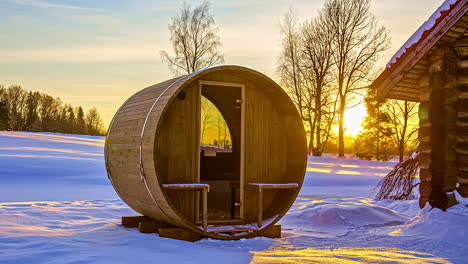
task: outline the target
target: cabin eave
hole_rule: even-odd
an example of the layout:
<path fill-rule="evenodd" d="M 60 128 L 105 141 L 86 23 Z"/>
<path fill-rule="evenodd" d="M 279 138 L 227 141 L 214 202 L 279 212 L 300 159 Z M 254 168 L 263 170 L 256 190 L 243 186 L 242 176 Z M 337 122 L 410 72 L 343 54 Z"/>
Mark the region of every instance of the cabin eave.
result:
<path fill-rule="evenodd" d="M 420 92 L 419 82 L 420 78 L 425 75 L 428 70 L 429 66 L 428 58 L 435 49 L 442 45 L 447 45 L 452 46 L 461 39 L 468 36 L 467 30 L 468 26 L 467 1 L 465 0 L 459 3 L 436 25 L 431 30 L 425 37 L 415 44 L 394 63 L 384 70 L 371 86 L 376 90 L 379 96 L 387 98 L 420 102 L 419 90 Z M 460 49 L 461 52 L 467 52 L 466 48 Z"/>

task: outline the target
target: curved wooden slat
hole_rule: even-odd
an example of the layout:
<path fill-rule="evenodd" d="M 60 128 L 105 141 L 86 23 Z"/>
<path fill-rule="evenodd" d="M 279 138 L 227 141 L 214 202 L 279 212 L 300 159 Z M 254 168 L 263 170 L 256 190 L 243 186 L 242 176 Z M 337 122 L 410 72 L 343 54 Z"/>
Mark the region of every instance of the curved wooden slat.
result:
<path fill-rule="evenodd" d="M 307 163 L 306 138 L 302 122 L 294 105 L 284 90 L 268 77 L 251 69 L 237 66 L 219 66 L 176 78 L 145 88 L 128 99 L 117 112 L 109 128 L 105 148 L 105 158 L 109 179 L 122 200 L 138 213 L 156 220 L 183 227 L 210 237 L 222 239 L 237 239 L 254 236 L 255 233 L 232 236 L 207 231 L 196 224 L 187 210 L 187 200 L 194 198 L 194 190 L 167 191 L 162 184 L 197 184 L 199 146 L 193 144 L 198 141 L 199 133 L 187 134 L 197 126 L 194 119 L 196 112 L 191 116 L 186 115 L 198 107 L 193 99 L 198 88 L 199 80 L 220 82 L 241 83 L 245 86 L 245 114 L 244 145 L 244 184 L 255 183 L 283 184 L 292 182 L 301 187 Z M 295 200 L 300 188 L 285 191 L 270 191 L 264 195 L 264 219 L 276 216 L 275 220 L 261 228 L 271 226 L 284 215 Z M 244 192 L 245 222 L 256 222 L 256 201 L 247 198 L 254 197 L 255 193 Z M 181 101 L 177 96 L 183 90 L 187 95 L 186 101 Z M 169 147 L 174 145 L 189 144 L 174 150 Z M 172 151 L 179 151 L 171 155 L 164 155 Z M 188 122 L 185 126 L 181 121 Z"/>

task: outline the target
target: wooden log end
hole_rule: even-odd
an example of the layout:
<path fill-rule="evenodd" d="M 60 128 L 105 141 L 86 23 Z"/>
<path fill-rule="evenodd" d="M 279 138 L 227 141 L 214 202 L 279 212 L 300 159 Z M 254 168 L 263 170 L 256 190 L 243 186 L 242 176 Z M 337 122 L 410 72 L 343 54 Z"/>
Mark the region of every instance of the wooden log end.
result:
<path fill-rule="evenodd" d="M 161 228 L 162 226 L 166 226 L 168 225 L 163 222 L 156 221 L 152 220 L 148 220 L 150 221 L 144 221 L 140 222 L 138 227 L 140 232 L 143 233 L 158 233 L 160 227 Z"/>
<path fill-rule="evenodd" d="M 150 218 L 143 216 L 122 216 L 121 218 L 121 222 L 124 227 L 131 228 L 135 228 L 139 227 L 139 223 L 143 221 L 149 221 L 150 219 Z"/>
<path fill-rule="evenodd" d="M 429 181 L 421 181 L 419 187 L 420 196 L 423 197 L 429 197 L 429 193 L 430 194 L 432 189 L 431 182 Z"/>
<path fill-rule="evenodd" d="M 467 198 L 468 198 L 468 184 L 461 184 L 457 187 L 457 191 L 462 197 Z"/>
<path fill-rule="evenodd" d="M 425 207 L 428 201 L 429 200 L 427 196 L 421 196 L 419 199 L 419 206 L 421 209 Z"/>
<path fill-rule="evenodd" d="M 269 238 L 281 238 L 281 225 L 271 225 L 259 231 L 259 236 L 261 236 Z"/>
<path fill-rule="evenodd" d="M 430 182 L 432 178 L 432 175 L 430 169 L 426 169 L 422 168 L 420 170 L 420 177 L 421 181 L 425 181 Z"/>

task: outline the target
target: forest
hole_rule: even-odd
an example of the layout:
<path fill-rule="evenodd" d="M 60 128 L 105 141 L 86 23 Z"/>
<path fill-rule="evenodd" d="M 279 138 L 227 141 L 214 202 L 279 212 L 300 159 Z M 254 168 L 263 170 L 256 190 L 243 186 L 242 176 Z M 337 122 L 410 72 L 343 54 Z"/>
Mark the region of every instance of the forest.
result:
<path fill-rule="evenodd" d="M 380 69 L 377 69 L 376 62 L 389 47 L 390 36 L 386 27 L 380 24 L 376 17 L 370 12 L 370 0 L 345 0 L 343 1 L 327 1 L 315 16 L 311 16 L 300 21 L 292 7 L 279 22 L 278 30 L 281 34 L 280 51 L 273 79 L 277 81 L 289 95 L 296 106 L 306 129 L 309 155 L 320 156 L 324 153 L 353 154 L 362 159 L 388 160 L 398 155 L 400 161 L 417 149 L 418 103 L 379 98 L 370 86 Z M 100 135 L 105 134 L 102 120 L 96 108 L 91 108 L 85 113 L 81 106 L 75 107 L 49 95 L 24 89 L 16 85 L 12 85 L 7 88 L 0 86 L 0 130 L 40 131 Z M 206 1 L 194 7 L 184 4 L 180 11 L 168 26 L 172 51 L 160 51 L 162 61 L 167 63 L 174 76 L 178 76 L 225 63 L 224 55 L 221 50 L 222 42 L 214 17 L 210 13 L 210 3 Z M 230 136 L 223 117 L 206 99 L 202 101 L 201 132 L 201 144 L 230 147 Z M 360 104 L 365 104 L 368 113 L 361 125 L 363 130 L 357 134 L 348 134 L 345 122 L 350 110 Z"/>
<path fill-rule="evenodd" d="M 103 126 L 103 121 L 97 109 L 93 107 L 89 109 L 85 112 L 81 106 L 73 106 L 70 104 L 62 102 L 60 98 L 36 91 L 27 90 L 18 85 L 10 85 L 7 88 L 0 84 L 0 131 L 3 130 L 40 132 L 50 132 L 76 134 L 97 135 L 105 135 L 106 132 Z"/>
<path fill-rule="evenodd" d="M 272 78 L 277 80 L 294 102 L 303 121 L 308 136 L 308 151 L 310 155 L 320 156 L 324 153 L 337 153 L 341 158 L 346 153 L 353 154 L 362 159 L 388 160 L 398 155 L 400 161 L 417 149 L 418 106 L 416 102 L 388 100 L 376 96 L 376 92 L 369 87 L 380 69 L 376 69 L 376 62 L 390 46 L 390 36 L 385 26 L 380 25 L 375 16 L 370 12 L 370 0 L 345 0 L 343 1 L 327 1 L 316 16 L 299 21 L 293 7 L 286 13 L 280 22 L 279 29 L 281 36 L 281 51 L 278 61 L 276 76 Z M 161 51 L 161 56 L 175 76 L 186 74 L 206 68 L 224 63 L 224 56 L 221 51 L 222 43 L 214 18 L 210 13 L 210 3 L 206 1 L 193 8 L 185 4 L 169 25 L 170 41 L 174 52 Z M 207 103 L 202 103 L 202 143 L 224 146 L 229 133 L 223 125 L 223 117 Z M 367 115 L 362 124 L 363 130 L 357 135 L 348 135 L 344 120 L 348 110 L 360 104 L 366 104 Z"/>

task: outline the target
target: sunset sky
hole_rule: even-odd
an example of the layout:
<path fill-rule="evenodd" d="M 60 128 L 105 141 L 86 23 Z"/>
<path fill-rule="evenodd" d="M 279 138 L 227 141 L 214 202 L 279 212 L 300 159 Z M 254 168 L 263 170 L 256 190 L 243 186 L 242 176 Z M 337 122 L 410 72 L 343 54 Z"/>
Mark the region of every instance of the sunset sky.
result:
<path fill-rule="evenodd" d="M 117 109 L 127 98 L 144 87 L 169 79 L 172 75 L 160 58 L 159 51 L 164 50 L 170 51 L 168 25 L 182 5 L 183 1 L 100 0 L 0 0 L 0 84 L 7 86 L 11 84 L 18 84 L 29 90 L 42 91 L 73 105 L 81 105 L 86 109 L 95 105 L 102 114 L 106 128 Z M 222 51 L 225 56 L 225 63 L 246 66 L 264 73 L 276 80 L 275 70 L 280 52 L 280 39 L 279 22 L 290 6 L 296 9 L 300 20 L 314 16 L 325 1 L 321 0 L 274 1 L 268 0 L 255 1 L 247 0 L 236 1 L 211 1 L 211 12 L 215 19 L 223 45 Z M 381 23 L 391 31 L 392 46 L 379 62 L 380 69 L 418 27 L 432 14 L 443 1 L 439 0 L 374 0 L 371 8 Z M 202 1 L 189 1 L 193 5 Z"/>

